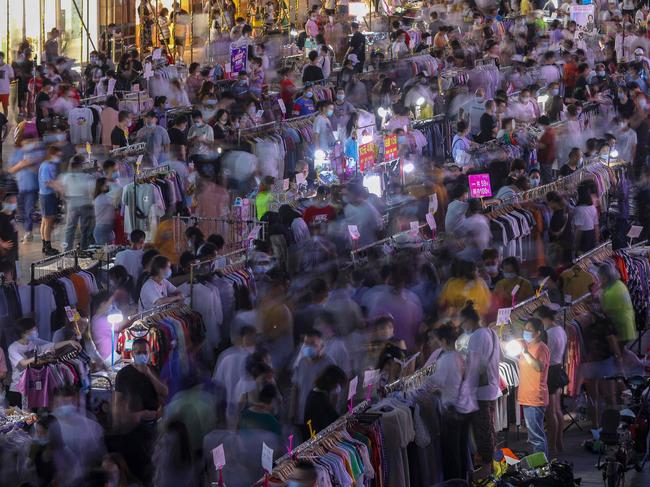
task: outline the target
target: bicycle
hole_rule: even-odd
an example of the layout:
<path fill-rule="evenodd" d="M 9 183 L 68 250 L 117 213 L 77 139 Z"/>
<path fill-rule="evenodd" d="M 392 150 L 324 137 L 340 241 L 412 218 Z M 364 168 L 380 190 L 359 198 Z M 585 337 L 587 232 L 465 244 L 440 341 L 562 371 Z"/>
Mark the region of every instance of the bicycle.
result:
<path fill-rule="evenodd" d="M 604 484 L 608 487 L 624 487 L 626 473 L 634 469 L 638 472 L 642 471 L 650 453 L 650 435 L 648 435 L 648 419 L 650 415 L 650 404 L 648 400 L 650 393 L 650 377 L 634 376 L 627 378 L 621 375 L 604 377 L 603 379 L 623 382 L 629 389 L 631 397 L 625 409 L 621 411 L 605 411 L 603 415 L 603 423 L 616 421 L 618 425 L 615 432 L 611 431 L 601 433 L 601 439 L 605 445 L 617 447 L 614 455 L 606 455 L 604 463 L 601 463 L 602 453 L 598 459 L 597 468 L 602 471 Z M 639 462 L 637 455 L 640 451 L 645 453 L 643 459 Z"/>

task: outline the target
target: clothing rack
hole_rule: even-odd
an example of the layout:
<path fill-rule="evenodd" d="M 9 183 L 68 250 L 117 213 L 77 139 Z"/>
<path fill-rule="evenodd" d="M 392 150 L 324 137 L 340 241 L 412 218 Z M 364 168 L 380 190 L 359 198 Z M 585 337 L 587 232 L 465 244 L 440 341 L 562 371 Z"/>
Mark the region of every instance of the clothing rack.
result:
<path fill-rule="evenodd" d="M 387 395 L 393 392 L 402 391 L 415 387 L 420 387 L 422 379 L 423 379 L 431 375 L 435 370 L 435 363 L 424 367 L 405 377 L 398 379 L 391 383 L 384 386 L 383 393 Z"/>
<path fill-rule="evenodd" d="M 226 248 L 231 248 L 235 249 L 245 246 L 249 239 L 240 237 L 245 233 L 248 236 L 256 227 L 260 227 L 257 238 L 261 240 L 266 240 L 268 222 L 261 221 L 254 219 L 240 220 L 233 218 L 219 218 L 195 216 L 187 216 L 175 215 L 173 218 L 173 238 L 176 250 L 180 252 L 183 232 L 183 224 L 185 224 L 185 228 L 192 226 L 197 226 L 201 223 L 213 224 L 216 228 L 209 233 L 216 233 L 224 237 Z"/>
<path fill-rule="evenodd" d="M 612 248 L 612 244 L 611 240 L 610 240 L 602 244 L 576 258 L 573 263 L 581 267 L 585 267 L 589 265 L 592 261 L 599 261 L 611 256 L 613 252 Z"/>
<path fill-rule="evenodd" d="M 510 315 L 510 321 L 511 325 L 515 321 L 521 321 L 528 317 L 538 308 L 543 305 L 549 306 L 551 302 L 547 291 L 543 291 L 539 296 L 534 296 L 523 301 L 515 305 L 512 309 Z"/>
<path fill-rule="evenodd" d="M 376 241 L 354 250 L 350 252 L 352 263 L 354 265 L 356 265 L 359 254 L 368 250 L 375 247 L 385 244 L 391 243 L 395 243 L 395 240 L 399 237 L 411 233 L 410 229 L 395 234 L 389 237 Z M 418 228 L 418 234 L 419 236 L 419 231 L 428 226 L 428 224 L 420 224 Z"/>
<path fill-rule="evenodd" d="M 108 95 L 99 95 L 97 96 L 88 97 L 86 98 L 80 99 L 79 104 L 79 106 L 83 106 L 84 107 L 89 106 L 95 104 L 100 104 L 106 102 Z"/>
<path fill-rule="evenodd" d="M 241 249 L 236 251 L 210 259 L 190 264 L 190 307 L 193 307 L 193 292 L 195 281 L 195 277 L 214 275 L 217 270 L 224 273 L 243 267 L 246 263 L 246 255 L 247 249 Z M 219 267 L 215 268 L 211 266 L 211 272 L 200 274 L 194 269 L 216 262 L 223 264 Z"/>
<path fill-rule="evenodd" d="M 169 303 L 153 307 L 149 310 L 144 311 L 130 316 L 128 316 L 128 320 L 133 323 L 130 327 L 136 325 L 140 321 L 152 316 L 174 309 L 181 309 L 186 305 L 175 302 L 176 303 Z"/>
<path fill-rule="evenodd" d="M 352 420 L 357 416 L 365 412 L 370 406 L 369 400 L 364 400 L 350 411 L 345 414 L 315 435 L 315 437 L 304 442 L 299 445 L 289 455 L 288 453 L 276 460 L 276 466 L 271 474 L 271 476 L 284 466 L 283 464 L 290 462 L 300 454 L 313 448 L 322 442 L 326 438 L 344 427 L 348 421 Z"/>
<path fill-rule="evenodd" d="M 79 251 L 75 249 L 58 254 L 32 263 L 30 267 L 31 312 L 34 313 L 35 309 L 35 292 L 36 280 L 45 278 L 56 273 L 65 272 L 79 268 Z M 56 263 L 57 267 L 53 272 L 49 269 L 45 268 L 43 274 L 38 273 L 41 267 L 50 267 Z M 73 263 L 72 265 L 67 264 L 66 259 L 72 259 Z"/>
<path fill-rule="evenodd" d="M 109 157 L 113 159 L 119 159 L 141 155 L 143 155 L 146 151 L 146 143 L 142 142 L 143 143 L 138 143 L 129 145 L 125 147 L 114 149 L 109 152 Z"/>
<path fill-rule="evenodd" d="M 238 129 L 237 136 L 237 142 L 239 146 L 243 134 L 246 137 L 254 137 L 280 130 L 284 126 L 292 128 L 300 128 L 305 125 L 305 122 L 312 122 L 316 115 L 315 113 L 289 119 L 259 124 L 253 127 L 248 128 Z"/>

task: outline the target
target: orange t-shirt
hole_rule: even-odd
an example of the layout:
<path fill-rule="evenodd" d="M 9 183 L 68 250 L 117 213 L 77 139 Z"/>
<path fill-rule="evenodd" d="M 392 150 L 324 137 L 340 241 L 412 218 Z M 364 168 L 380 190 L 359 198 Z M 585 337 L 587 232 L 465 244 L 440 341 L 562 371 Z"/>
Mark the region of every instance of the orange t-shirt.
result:
<path fill-rule="evenodd" d="M 543 367 L 541 372 L 536 371 L 526 360 L 522 354 L 519 360 L 519 375 L 518 400 L 521 405 L 528 406 L 547 406 L 549 399 L 547 383 L 547 379 L 550 361 L 550 352 L 546 344 L 540 341 L 539 343 L 532 343 L 528 344 L 528 351 L 535 359 L 542 362 Z"/>
<path fill-rule="evenodd" d="M 69 277 L 73 284 L 77 298 L 77 309 L 85 312 L 89 317 L 90 309 L 90 294 L 86 283 L 82 277 L 76 274 L 71 274 Z"/>

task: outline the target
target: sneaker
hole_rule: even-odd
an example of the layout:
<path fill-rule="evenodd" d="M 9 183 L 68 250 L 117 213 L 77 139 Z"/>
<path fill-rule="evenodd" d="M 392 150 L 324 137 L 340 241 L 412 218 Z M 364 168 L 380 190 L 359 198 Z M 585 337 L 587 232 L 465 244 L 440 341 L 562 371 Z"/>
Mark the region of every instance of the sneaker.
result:
<path fill-rule="evenodd" d="M 34 237 L 33 236 L 32 232 L 28 232 L 24 234 L 24 235 L 21 242 L 23 243 L 32 242 Z"/>
<path fill-rule="evenodd" d="M 43 254 L 47 256 L 52 256 L 57 255 L 61 252 L 59 250 L 55 249 L 50 246 L 48 246 L 42 250 Z"/>

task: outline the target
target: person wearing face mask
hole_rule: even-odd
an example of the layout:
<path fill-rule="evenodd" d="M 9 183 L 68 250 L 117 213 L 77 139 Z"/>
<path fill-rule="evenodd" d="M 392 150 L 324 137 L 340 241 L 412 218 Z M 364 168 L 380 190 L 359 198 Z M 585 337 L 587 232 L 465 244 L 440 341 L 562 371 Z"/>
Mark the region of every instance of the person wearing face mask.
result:
<path fill-rule="evenodd" d="M 305 409 L 307 397 L 312 389 L 316 379 L 327 367 L 335 365 L 330 357 L 324 353 L 324 344 L 322 335 L 318 330 L 310 329 L 303 334 L 303 344 L 300 358 L 294 370 L 292 381 L 291 397 L 289 411 L 289 418 L 293 424 L 304 427 Z"/>
<path fill-rule="evenodd" d="M 130 112 L 122 109 L 118 114 L 118 123 L 113 129 L 111 133 L 110 139 L 113 150 L 114 149 L 125 147 L 129 145 L 128 138 L 128 130 L 131 125 L 131 120 L 132 116 Z"/>
<path fill-rule="evenodd" d="M 315 148 L 328 152 L 332 149 L 336 142 L 334 135 L 334 131 L 332 127 L 332 118 L 334 114 L 334 106 L 332 102 L 324 100 L 318 103 L 317 107 L 319 112 L 313 123 L 313 130 L 316 140 Z"/>
<path fill-rule="evenodd" d="M 537 169 L 533 169 L 529 172 L 528 179 L 529 177 L 530 188 L 534 188 L 539 186 L 541 182 L 541 175 L 539 170 Z"/>
<path fill-rule="evenodd" d="M 240 328 L 237 336 L 233 338 L 235 344 L 224 351 L 220 354 L 212 376 L 212 382 L 225 394 L 226 410 L 226 419 L 229 426 L 234 427 L 237 423 L 239 398 L 235 393 L 236 386 L 239 378 L 245 375 L 246 371 L 246 362 L 248 358 L 255 350 L 255 346 L 257 335 L 257 330 L 251 326 L 245 325 Z"/>
<path fill-rule="evenodd" d="M 313 431 L 318 432 L 325 428 L 335 421 L 340 416 L 336 408 L 337 403 L 340 397 L 343 386 L 347 382 L 347 377 L 344 371 L 335 365 L 331 365 L 324 369 L 320 375 L 315 380 L 313 389 L 308 393 L 305 404 L 304 419 L 304 425 L 311 419 Z"/>
<path fill-rule="evenodd" d="M 56 216 L 58 212 L 58 201 L 55 189 L 58 167 L 61 160 L 61 149 L 51 144 L 47 149 L 46 158 L 41 164 L 38 171 L 39 191 L 40 206 L 42 215 L 40 231 L 43 244 L 42 251 L 46 256 L 57 255 L 59 251 L 51 247 L 51 237 Z"/>
<path fill-rule="evenodd" d="M 523 407 L 524 416 L 528 433 L 528 441 L 532 446 L 534 452 L 542 452 L 548 456 L 547 440 L 544 428 L 544 416 L 549 400 L 549 392 L 547 384 L 547 380 L 550 363 L 550 352 L 546 342 L 547 338 L 542 321 L 537 318 L 532 318 L 525 324 L 521 343 L 523 350 L 520 355 L 519 362 L 519 374 L 520 384 L 518 390 L 517 399 Z"/>
<path fill-rule="evenodd" d="M 481 324 L 479 315 L 474 308 L 473 301 L 468 301 L 459 313 L 460 327 L 465 331 L 464 338 L 467 342 L 467 347 L 464 353 L 465 359 L 465 371 L 455 409 L 462 414 L 473 414 L 470 421 L 475 440 L 477 453 L 480 457 L 480 470 L 479 475 L 483 476 L 491 472 L 492 461 L 496 444 L 496 438 L 494 421 L 496 409 L 496 400 L 500 393 L 498 368 L 500 359 L 499 338 L 493 330 Z M 464 336 L 460 336 L 456 343 L 457 348 Z"/>
<path fill-rule="evenodd" d="M 47 118 L 51 116 L 51 96 L 53 93 L 54 84 L 47 78 L 43 78 L 41 91 L 36 95 L 34 103 L 35 105 L 35 113 L 37 130 L 40 137 L 44 135 L 48 127 Z"/>
<path fill-rule="evenodd" d="M 150 276 L 142 286 L 139 299 L 139 311 L 145 311 L 159 305 L 170 303 L 183 301 L 184 297 L 168 280 L 172 274 L 171 265 L 169 259 L 161 255 L 157 255 L 151 263 L 151 267 Z"/>
<path fill-rule="evenodd" d="M 9 262 L 14 270 L 16 268 L 16 264 L 19 258 L 18 246 L 19 242 L 16 219 L 17 197 L 15 192 L 8 192 L 3 195 L 2 208 L 0 212 L 0 255 L 3 260 Z"/>
<path fill-rule="evenodd" d="M 520 276 L 520 264 L 516 257 L 507 257 L 502 263 L 503 279 L 498 282 L 494 290 L 494 296 L 499 308 L 511 306 L 514 303 L 519 303 L 533 296 L 533 291 L 532 284 L 527 280 Z M 512 293 L 517 285 L 517 290 L 514 295 Z"/>
<path fill-rule="evenodd" d="M 20 336 L 17 340 L 10 344 L 8 348 L 8 357 L 11 365 L 12 373 L 11 384 L 6 395 L 6 400 L 10 406 L 15 406 L 22 407 L 22 396 L 18 387 L 20 380 L 22 374 L 28 366 L 34 362 L 34 351 L 37 350 L 39 355 L 49 351 L 62 349 L 66 347 L 71 347 L 77 350 L 82 349 L 77 341 L 65 341 L 54 344 L 39 337 L 39 330 L 34 319 L 30 317 L 23 317 L 16 321 L 15 329 L 15 336 Z"/>
<path fill-rule="evenodd" d="M 113 198 L 109 194 L 110 188 L 106 178 L 102 177 L 97 179 L 95 186 L 93 203 L 95 219 L 95 226 L 93 232 L 96 245 L 103 245 L 112 243 L 115 237 L 113 230 L 115 222 L 115 207 Z"/>
<path fill-rule="evenodd" d="M 149 365 L 150 357 L 150 346 L 145 338 L 135 338 L 133 342 L 131 352 L 133 363 L 126 366 L 119 370 L 115 379 L 115 389 L 113 397 L 113 424 L 114 430 L 119 436 L 115 440 L 120 440 L 118 449 L 124 456 L 131 470 L 141 479 L 145 482 L 151 478 L 151 454 L 156 435 L 156 420 L 159 416 L 158 411 L 161 406 L 166 403 L 168 395 L 168 388 L 159 378 L 153 367 Z"/>
<path fill-rule="evenodd" d="M 293 115 L 297 117 L 311 114 L 316 111 L 314 102 L 313 97 L 314 95 L 312 86 L 306 86 L 301 96 L 296 99 L 293 105 Z"/>
<path fill-rule="evenodd" d="M 150 164 L 154 166 L 164 161 L 169 150 L 170 142 L 169 136 L 167 130 L 157 124 L 158 118 L 155 112 L 151 111 L 145 115 L 145 126 L 138 131 L 136 135 L 136 141 L 146 143 L 146 154 Z"/>
<path fill-rule="evenodd" d="M 204 122 L 202 113 L 199 109 L 192 112 L 192 125 L 189 129 L 187 137 L 189 148 L 189 157 L 195 164 L 200 163 L 208 157 L 210 153 L 210 143 L 214 141 L 214 132 L 212 128 Z"/>
<path fill-rule="evenodd" d="M 619 153 L 619 158 L 627 162 L 632 162 L 636 159 L 637 139 L 637 133 L 629 126 L 630 118 L 623 115 L 621 115 L 618 120 L 618 128 L 614 135 L 616 136 L 617 142 L 616 146 Z"/>
<path fill-rule="evenodd" d="M 355 111 L 355 107 L 350 102 L 346 101 L 345 91 L 343 87 L 338 87 L 336 93 L 336 99 L 334 103 L 334 128 L 341 133 L 345 130 L 347 123 L 351 116 Z"/>
<path fill-rule="evenodd" d="M 519 98 L 517 102 L 512 104 L 509 110 L 509 115 L 514 119 L 525 122 L 530 122 L 536 119 L 534 105 L 531 101 L 531 92 L 527 89 L 521 90 Z"/>
<path fill-rule="evenodd" d="M 614 101 L 614 105 L 619 115 L 620 116 L 625 117 L 625 116 L 629 117 L 633 115 L 636 108 L 634 102 L 630 96 L 627 88 L 623 87 L 618 89 L 616 98 Z"/>
<path fill-rule="evenodd" d="M 493 248 L 484 249 L 481 255 L 482 260 L 479 272 L 479 276 L 485 281 L 490 289 L 493 290 L 497 282 L 503 278 L 503 276 L 500 267 L 500 255 L 498 250 Z"/>

